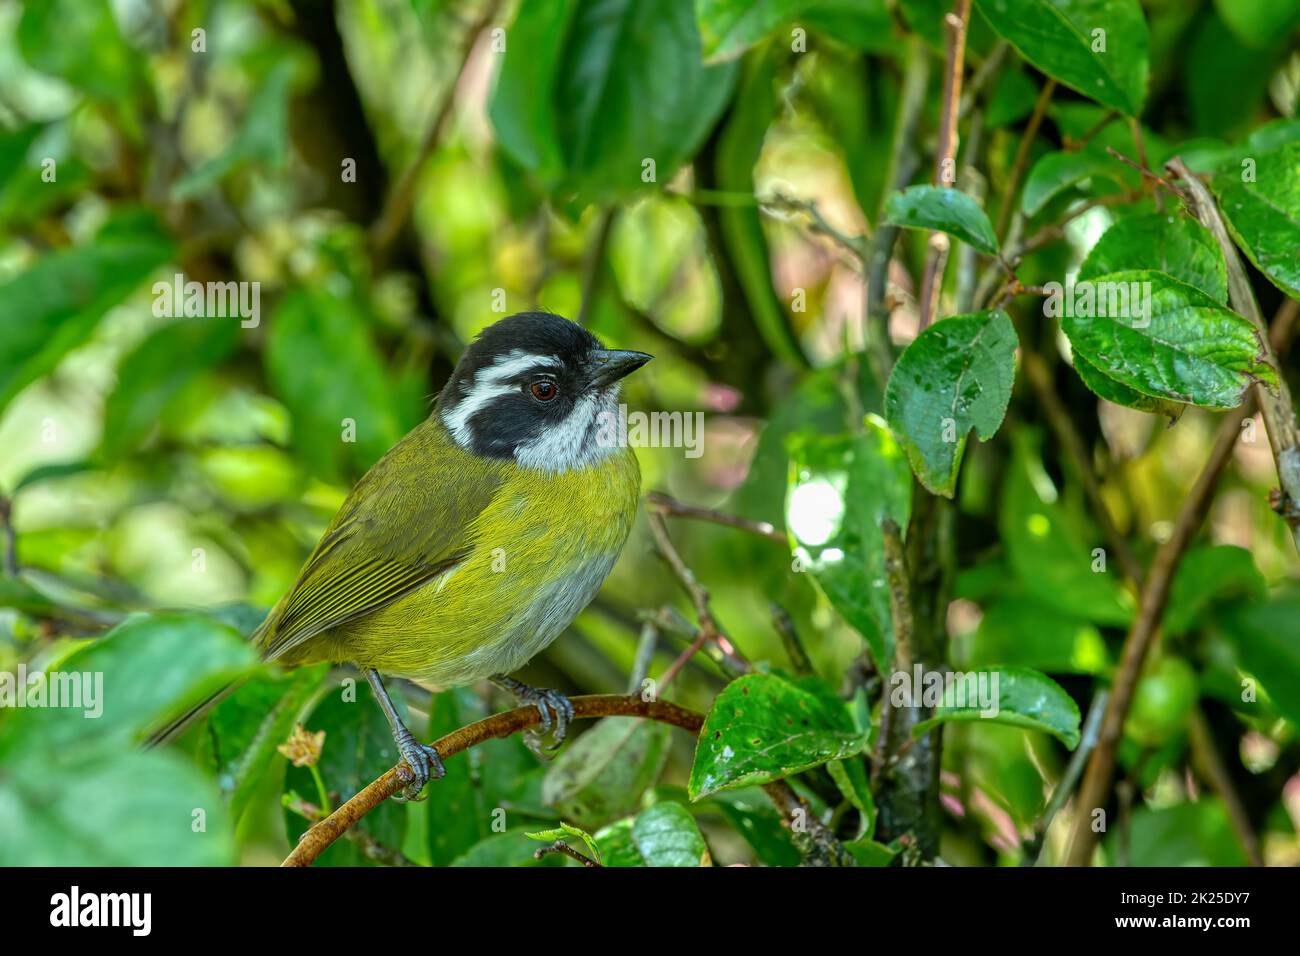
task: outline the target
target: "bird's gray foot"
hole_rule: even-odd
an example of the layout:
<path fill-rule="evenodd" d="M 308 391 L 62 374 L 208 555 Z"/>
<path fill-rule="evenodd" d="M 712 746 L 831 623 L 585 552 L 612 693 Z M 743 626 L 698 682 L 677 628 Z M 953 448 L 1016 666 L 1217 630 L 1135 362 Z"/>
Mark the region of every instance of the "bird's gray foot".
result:
<path fill-rule="evenodd" d="M 498 686 L 510 692 L 520 705 L 531 705 L 536 707 L 540 716 L 540 722 L 537 728 L 524 734 L 525 742 L 534 753 L 543 758 L 548 756 L 562 744 L 567 734 L 568 725 L 574 717 L 574 708 L 568 697 L 558 690 L 535 688 L 504 675 L 496 675 L 490 679 Z M 543 741 L 547 734 L 551 734 L 552 740 L 550 746 L 544 746 Z"/>
<path fill-rule="evenodd" d="M 411 770 L 412 778 L 402 790 L 401 799 L 414 801 L 423 799 L 419 794 L 429 779 L 440 779 L 445 775 L 446 771 L 438 752 L 433 746 L 420 743 L 403 727 L 400 733 L 394 733 L 394 740 L 402 757 Z"/>

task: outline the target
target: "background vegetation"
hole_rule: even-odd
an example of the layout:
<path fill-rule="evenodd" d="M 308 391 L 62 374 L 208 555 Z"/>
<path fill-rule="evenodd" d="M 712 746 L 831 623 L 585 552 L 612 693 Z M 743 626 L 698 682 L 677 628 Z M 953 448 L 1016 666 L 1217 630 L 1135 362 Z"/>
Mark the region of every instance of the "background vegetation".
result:
<path fill-rule="evenodd" d="M 7 547 L 0 592 L 0 670 L 102 672 L 106 711 L 0 709 L 0 863 L 278 863 L 313 817 L 347 799 L 397 759 L 381 714 L 343 672 L 265 673 L 241 640 L 285 589 L 353 481 L 426 412 L 466 340 L 503 313 L 540 307 L 580 320 L 612 344 L 657 355 L 626 389 L 631 409 L 705 412 L 704 453 L 638 448 L 650 504 L 600 599 L 521 677 L 572 693 L 652 690 L 709 716 L 702 742 L 656 721 L 592 722 L 548 765 L 512 736 L 456 754 L 424 803 L 384 803 L 321 856 L 320 864 L 579 864 L 524 835 L 572 825 L 563 840 L 607 864 L 1017 862 L 1216 865 L 1300 862 L 1300 607 L 1292 498 L 1279 492 L 1273 445 L 1295 444 L 1286 341 L 1300 291 L 1300 58 L 1294 0 L 782 0 L 574 0 L 456 3 L 433 0 L 0 0 L 0 509 Z M 1000 674 L 1002 718 L 890 705 L 888 671 L 909 664 Z M 1045 315 L 1043 286 L 1127 272 L 1156 288 L 1151 326 Z M 157 314 L 154 283 L 258 282 L 261 320 Z M 511 704 L 481 686 L 443 693 L 403 686 L 413 726 L 430 740 Z M 148 726 L 232 677 L 252 678 L 193 732 L 163 752 L 137 748 Z M 745 519 L 742 528 L 677 516 L 675 501 Z M 1277 348 L 1266 349 L 1251 311 L 1256 301 Z"/>

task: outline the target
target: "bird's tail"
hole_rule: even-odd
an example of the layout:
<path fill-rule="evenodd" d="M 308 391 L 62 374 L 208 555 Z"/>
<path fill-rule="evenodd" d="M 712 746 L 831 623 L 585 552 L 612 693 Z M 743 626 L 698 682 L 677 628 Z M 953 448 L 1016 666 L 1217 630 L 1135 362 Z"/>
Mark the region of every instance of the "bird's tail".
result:
<path fill-rule="evenodd" d="M 204 716 L 239 687 L 244 681 L 240 680 L 228 683 L 166 724 L 153 731 L 145 741 L 144 745 L 147 749 L 167 743 L 176 738 L 195 722 Z"/>
<path fill-rule="evenodd" d="M 243 684 L 244 678 L 228 683 L 165 724 L 156 729 L 145 739 L 144 746 L 148 749 L 167 743 L 179 736 L 190 726 L 208 713 Z M 267 627 L 272 615 L 268 615 L 247 639 L 258 647 L 262 636 Z"/>

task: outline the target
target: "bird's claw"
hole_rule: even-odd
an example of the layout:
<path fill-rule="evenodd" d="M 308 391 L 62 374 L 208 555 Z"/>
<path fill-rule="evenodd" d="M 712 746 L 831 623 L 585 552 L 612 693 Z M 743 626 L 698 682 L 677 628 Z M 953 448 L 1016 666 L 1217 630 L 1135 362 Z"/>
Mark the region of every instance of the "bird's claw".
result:
<path fill-rule="evenodd" d="M 558 690 L 530 688 L 515 691 L 518 703 L 536 706 L 540 716 L 539 727 L 524 734 L 525 744 L 538 756 L 544 759 L 558 749 L 566 738 L 568 726 L 574 717 L 574 708 L 567 696 Z M 542 742 L 549 733 L 553 739 L 548 746 Z"/>
<path fill-rule="evenodd" d="M 430 778 L 439 779 L 445 775 L 446 771 L 438 752 L 433 746 L 420 743 L 408 732 L 395 739 L 399 752 L 406 763 L 409 776 L 403 775 L 406 784 L 397 800 L 402 801 L 418 801 L 424 799 L 420 793 Z"/>

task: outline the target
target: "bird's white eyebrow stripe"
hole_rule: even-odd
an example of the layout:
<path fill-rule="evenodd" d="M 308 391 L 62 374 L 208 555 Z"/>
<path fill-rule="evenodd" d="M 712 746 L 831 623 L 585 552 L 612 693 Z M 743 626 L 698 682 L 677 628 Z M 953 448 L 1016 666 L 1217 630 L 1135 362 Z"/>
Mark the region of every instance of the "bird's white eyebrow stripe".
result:
<path fill-rule="evenodd" d="M 473 435 L 468 423 L 470 418 L 495 398 L 513 392 L 517 387 L 508 380 L 522 372 L 541 365 L 557 369 L 562 367 L 560 360 L 554 356 L 529 353 L 521 349 L 515 349 L 499 358 L 490 366 L 478 371 L 461 400 L 443 414 L 444 422 L 459 444 L 467 448 L 472 443 Z"/>

